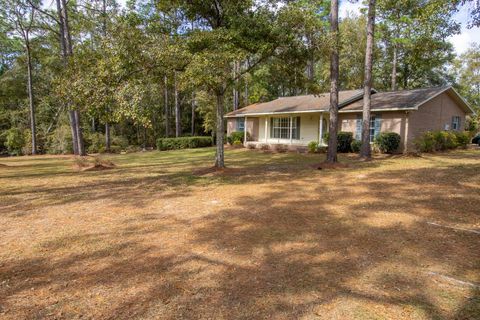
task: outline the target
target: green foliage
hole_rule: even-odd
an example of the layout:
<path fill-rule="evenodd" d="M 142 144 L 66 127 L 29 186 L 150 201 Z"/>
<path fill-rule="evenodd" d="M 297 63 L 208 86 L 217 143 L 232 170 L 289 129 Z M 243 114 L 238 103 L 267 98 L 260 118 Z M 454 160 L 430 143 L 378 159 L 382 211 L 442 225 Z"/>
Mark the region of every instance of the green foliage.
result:
<path fill-rule="evenodd" d="M 421 135 L 421 136 L 414 140 L 414 144 L 416 148 L 419 152 L 427 152 L 442 151 L 447 150 L 454 149 L 458 147 L 466 147 L 470 140 L 469 136 L 466 132 L 450 131 L 427 131 Z"/>
<path fill-rule="evenodd" d="M 55 129 L 52 133 L 47 136 L 46 147 L 46 152 L 50 154 L 69 154 L 73 153 L 72 144 L 72 140 L 71 129 L 69 125 L 65 124 Z"/>
<path fill-rule="evenodd" d="M 243 145 L 242 141 L 238 140 L 235 140 L 232 145 L 232 146 L 236 148 L 240 148 L 244 146 Z"/>
<path fill-rule="evenodd" d="M 392 132 L 380 132 L 375 139 L 375 143 L 378 147 L 381 152 L 384 153 L 393 153 L 397 150 L 400 145 L 401 137 L 398 133 Z"/>
<path fill-rule="evenodd" d="M 233 144 L 236 141 L 240 141 L 241 143 L 245 143 L 244 142 L 245 133 L 241 131 L 234 131 L 227 137 L 227 141 L 229 144 Z M 247 141 L 251 140 L 250 139 L 250 135 L 247 131 Z"/>
<path fill-rule="evenodd" d="M 11 155 L 23 155 L 22 150 L 25 145 L 25 140 L 24 133 L 20 130 L 17 128 L 11 128 L 5 132 L 5 145 L 7 148 L 8 153 Z"/>
<path fill-rule="evenodd" d="M 345 153 L 346 152 L 351 152 L 351 144 L 353 140 L 353 133 L 340 131 L 337 136 L 338 145 L 337 146 L 337 151 Z"/>
<path fill-rule="evenodd" d="M 319 144 L 317 141 L 310 141 L 307 146 L 308 150 L 308 152 L 313 153 L 317 152 L 317 151 Z"/>
<path fill-rule="evenodd" d="M 194 148 L 207 147 L 212 145 L 212 138 L 205 136 L 199 136 L 195 137 L 190 137 L 168 138 L 161 138 L 157 140 L 157 150 L 168 150 L 181 149 Z"/>
<path fill-rule="evenodd" d="M 473 116 L 467 116 L 465 127 L 465 130 L 473 134 L 477 133 L 479 129 L 479 123 L 478 119 Z M 480 82 L 479 83 L 480 85 Z"/>
<path fill-rule="evenodd" d="M 359 140 L 354 139 L 351 144 L 351 148 L 352 152 L 356 153 L 360 152 L 360 149 L 362 145 L 362 142 Z"/>
<path fill-rule="evenodd" d="M 454 132 L 456 139 L 456 143 L 458 147 L 465 148 L 467 147 L 470 141 L 470 136 L 467 132 L 455 131 Z"/>

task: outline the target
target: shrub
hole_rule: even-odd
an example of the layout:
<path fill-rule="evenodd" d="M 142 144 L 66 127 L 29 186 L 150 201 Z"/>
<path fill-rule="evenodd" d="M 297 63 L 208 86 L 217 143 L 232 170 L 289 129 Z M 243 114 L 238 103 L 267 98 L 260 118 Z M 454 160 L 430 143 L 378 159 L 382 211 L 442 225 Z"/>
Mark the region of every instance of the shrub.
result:
<path fill-rule="evenodd" d="M 379 149 L 382 153 L 392 153 L 396 151 L 400 145 L 401 137 L 398 133 L 392 132 L 381 132 L 375 139 L 375 143 L 378 147 Z"/>
<path fill-rule="evenodd" d="M 11 128 L 5 132 L 5 145 L 9 154 L 12 155 L 22 155 L 22 148 L 24 147 L 25 143 L 25 138 L 23 132 L 17 128 Z"/>
<path fill-rule="evenodd" d="M 456 142 L 458 147 L 467 148 L 468 145 L 470 141 L 470 137 L 468 133 L 466 132 L 455 131 L 454 133 L 456 138 Z"/>
<path fill-rule="evenodd" d="M 341 131 L 337 133 L 337 152 L 345 153 L 350 152 L 351 152 L 351 144 L 353 140 L 353 134 L 350 132 L 347 132 Z M 328 143 L 329 137 L 329 133 L 325 133 L 324 136 L 325 141 Z"/>
<path fill-rule="evenodd" d="M 353 134 L 350 132 L 342 132 L 342 131 L 338 133 L 337 140 L 338 145 L 337 146 L 337 151 L 346 153 L 351 151 L 351 144 L 353 140 Z"/>
<path fill-rule="evenodd" d="M 243 147 L 243 143 L 239 140 L 235 140 L 232 145 L 233 147 L 237 148 L 241 148 Z"/>
<path fill-rule="evenodd" d="M 260 148 L 262 151 L 266 151 L 270 150 L 270 146 L 267 144 L 262 144 L 261 143 Z"/>
<path fill-rule="evenodd" d="M 454 149 L 460 146 L 462 147 L 466 147 L 469 141 L 469 137 L 466 132 L 448 131 L 429 131 L 424 133 L 414 141 L 415 146 L 418 152 L 428 152 L 441 151 L 445 150 Z"/>
<path fill-rule="evenodd" d="M 435 150 L 435 138 L 433 133 L 431 132 L 425 132 L 419 137 L 414 140 L 414 144 L 417 151 L 422 152 L 434 152 Z"/>
<path fill-rule="evenodd" d="M 308 150 L 308 152 L 313 153 L 317 152 L 317 151 L 319 144 L 319 143 L 315 141 L 310 141 L 312 142 L 309 142 L 307 146 Z"/>
<path fill-rule="evenodd" d="M 453 132 L 449 131 L 435 131 L 433 132 L 435 143 L 435 150 L 440 151 L 456 148 L 457 147 L 456 138 L 455 134 Z"/>
<path fill-rule="evenodd" d="M 360 140 L 356 140 L 354 139 L 351 144 L 351 148 L 352 152 L 358 153 L 359 151 L 360 153 L 360 150 L 362 143 Z"/>
<path fill-rule="evenodd" d="M 168 150 L 181 149 L 194 148 L 207 147 L 212 145 L 212 138 L 208 136 L 198 136 L 194 137 L 189 137 L 167 138 L 161 138 L 157 140 L 157 150 Z"/>
<path fill-rule="evenodd" d="M 46 145 L 46 149 L 47 153 L 54 154 L 69 154 L 73 153 L 71 130 L 69 125 L 65 124 L 58 127 L 50 134 L 47 136 Z"/>
<path fill-rule="evenodd" d="M 100 133 L 95 132 L 91 133 L 85 134 L 85 142 L 87 153 L 91 154 L 92 153 L 100 153 L 105 152 L 105 136 Z"/>
<path fill-rule="evenodd" d="M 241 131 L 233 131 L 227 138 L 227 142 L 232 145 L 235 141 L 239 141 L 243 143 L 244 141 L 245 133 Z M 247 141 L 251 140 L 250 139 L 250 135 L 247 131 Z"/>
<path fill-rule="evenodd" d="M 274 149 L 275 151 L 280 153 L 284 153 L 288 151 L 288 146 L 281 144 L 276 144 L 274 147 Z"/>

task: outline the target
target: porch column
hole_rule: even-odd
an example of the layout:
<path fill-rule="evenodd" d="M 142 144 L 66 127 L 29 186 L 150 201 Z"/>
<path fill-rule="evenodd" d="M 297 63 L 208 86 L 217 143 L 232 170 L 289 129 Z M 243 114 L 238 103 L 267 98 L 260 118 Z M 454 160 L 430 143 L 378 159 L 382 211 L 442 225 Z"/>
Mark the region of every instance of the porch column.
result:
<path fill-rule="evenodd" d="M 293 118 L 294 117 L 290 116 L 290 120 L 288 121 L 290 121 L 289 128 L 289 134 L 290 144 L 292 144 L 292 139 L 293 127 L 292 129 L 293 125 Z"/>
<path fill-rule="evenodd" d="M 409 121 L 409 113 L 410 112 L 406 111 L 405 118 L 405 124 L 404 141 L 404 148 L 403 152 L 406 153 L 408 152 L 408 139 Z"/>
<path fill-rule="evenodd" d="M 247 129 L 248 131 L 247 126 L 247 116 L 245 116 L 244 123 L 244 146 L 248 145 L 247 144 Z"/>
<path fill-rule="evenodd" d="M 265 120 L 265 143 L 267 143 L 268 139 L 268 118 L 266 115 Z"/>
<path fill-rule="evenodd" d="M 319 144 L 322 145 L 324 144 L 323 137 L 323 111 L 321 114 L 320 112 L 319 129 Z"/>

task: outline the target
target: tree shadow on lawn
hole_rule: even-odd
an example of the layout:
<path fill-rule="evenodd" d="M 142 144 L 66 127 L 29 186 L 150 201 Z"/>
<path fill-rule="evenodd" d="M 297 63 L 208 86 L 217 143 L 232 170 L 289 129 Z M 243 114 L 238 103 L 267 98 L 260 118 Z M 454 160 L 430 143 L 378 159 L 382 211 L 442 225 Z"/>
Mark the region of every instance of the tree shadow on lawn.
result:
<path fill-rule="evenodd" d="M 42 257 L 27 259 L 11 259 L 0 266 L 0 283 L 8 282 L 9 288 L 0 287 L 0 304 L 24 318 L 46 317 L 51 313 L 61 318 L 71 318 L 80 314 L 88 317 L 120 319 L 141 318 L 183 319 L 223 318 L 227 319 L 358 318 L 370 317 L 436 319 L 461 317 L 465 314 L 478 314 L 478 292 L 469 288 L 458 288 L 455 284 L 438 282 L 427 272 L 438 271 L 466 281 L 479 281 L 480 249 L 477 235 L 430 227 L 423 222 L 423 212 L 452 223 L 463 214 L 471 224 L 478 220 L 480 200 L 477 196 L 458 216 L 450 217 L 449 207 L 439 208 L 434 204 L 449 197 L 443 192 L 456 189 L 459 196 L 448 200 L 451 206 L 458 205 L 475 191 L 459 184 L 450 185 L 449 176 L 457 173 L 455 166 L 427 170 L 431 185 L 425 190 L 405 186 L 416 181 L 422 186 L 426 168 L 401 174 L 399 170 L 370 173 L 359 182 L 345 172 L 332 172 L 330 179 L 312 191 L 302 182 L 292 183 L 291 176 L 276 179 L 278 188 L 236 195 L 232 207 L 215 209 L 209 214 L 193 217 L 172 215 L 158 219 L 147 214 L 134 221 L 124 221 L 106 232 L 85 234 L 78 238 L 67 238 L 45 244 Z M 479 177 L 479 172 L 467 171 L 471 178 Z M 21 304 L 24 296 L 34 303 Z M 306 182 L 318 181 L 318 177 L 309 177 Z M 437 194 L 430 191 L 433 187 L 441 189 Z M 396 214 L 388 215 L 392 205 Z M 412 199 L 415 191 L 422 197 Z M 370 201 L 361 198 L 368 196 L 375 197 Z"/>

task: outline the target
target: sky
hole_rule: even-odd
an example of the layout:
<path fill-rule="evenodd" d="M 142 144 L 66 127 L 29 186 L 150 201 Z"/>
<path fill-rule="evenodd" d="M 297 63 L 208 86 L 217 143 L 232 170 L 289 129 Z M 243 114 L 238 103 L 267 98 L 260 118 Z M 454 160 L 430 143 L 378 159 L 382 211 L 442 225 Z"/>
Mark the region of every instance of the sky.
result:
<path fill-rule="evenodd" d="M 480 28 L 476 27 L 477 28 L 468 29 L 466 26 L 468 19 L 468 7 L 463 7 L 454 17 L 455 20 L 461 23 L 462 27 L 461 33 L 457 35 L 450 37 L 449 40 L 453 45 L 457 54 L 461 54 L 467 50 L 471 43 L 480 43 Z M 358 14 L 360 9 L 363 5 L 362 6 L 362 1 L 356 1 L 353 3 L 347 0 L 342 0 L 340 3 L 339 13 L 340 17 L 345 17 L 347 14 L 349 12 Z M 126 0 L 117 0 L 124 7 Z"/>

